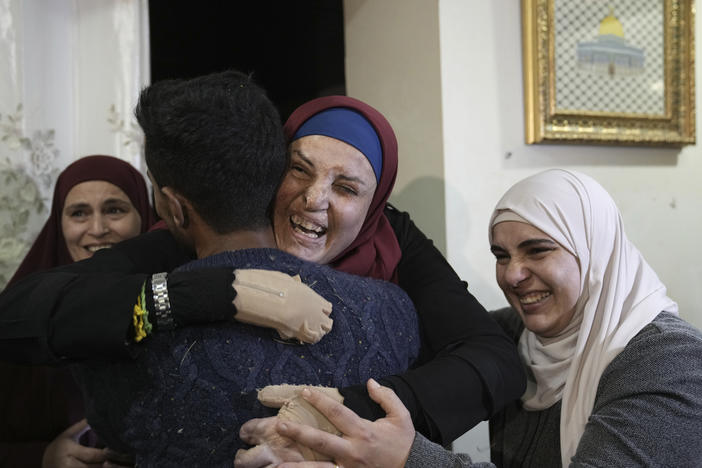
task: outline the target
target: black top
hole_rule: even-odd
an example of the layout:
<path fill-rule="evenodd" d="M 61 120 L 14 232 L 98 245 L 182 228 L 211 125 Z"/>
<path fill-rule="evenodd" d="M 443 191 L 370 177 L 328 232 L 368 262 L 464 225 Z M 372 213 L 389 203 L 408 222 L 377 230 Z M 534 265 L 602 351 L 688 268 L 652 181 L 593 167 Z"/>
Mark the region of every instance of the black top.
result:
<path fill-rule="evenodd" d="M 398 238 L 403 256 L 398 266 L 399 285 L 407 292 L 414 303 L 419 317 L 422 346 L 417 364 L 405 373 L 381 379 L 381 383 L 393 388 L 410 411 L 416 429 L 432 440 L 446 445 L 482 420 L 486 419 L 524 392 L 525 378 L 514 344 L 472 295 L 442 255 L 414 224 L 407 213 L 388 207 L 385 212 Z M 131 343 L 131 319 L 138 292 L 151 273 L 171 270 L 190 259 L 167 230 L 149 233 L 121 243 L 111 249 L 97 252 L 91 259 L 29 276 L 0 294 L 0 356 L 9 361 L 24 363 L 43 363 L 99 357 L 121 359 L 133 357 L 139 350 L 139 345 Z M 174 315 L 180 323 L 209 321 L 232 316 L 231 302 L 214 293 L 211 279 L 191 275 L 178 282 L 169 279 L 169 294 Z M 374 419 L 385 414 L 368 396 L 364 386 L 342 388 L 346 405 L 364 417 Z M 192 317 L 187 314 L 208 309 L 209 317 Z M 222 289 L 231 289 L 231 280 Z"/>

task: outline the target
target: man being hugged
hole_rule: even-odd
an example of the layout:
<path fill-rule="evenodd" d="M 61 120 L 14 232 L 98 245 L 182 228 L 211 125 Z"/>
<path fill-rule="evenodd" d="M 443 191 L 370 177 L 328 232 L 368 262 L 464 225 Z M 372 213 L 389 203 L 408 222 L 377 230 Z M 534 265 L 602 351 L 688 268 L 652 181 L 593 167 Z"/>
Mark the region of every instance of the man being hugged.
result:
<path fill-rule="evenodd" d="M 88 422 L 113 450 L 133 454 L 139 466 L 166 465 L 191 466 L 231 466 L 235 451 L 243 445 L 238 436 L 239 427 L 249 419 L 269 414 L 256 400 L 256 390 L 270 384 L 302 384 L 338 387 L 362 383 L 369 378 L 394 374 L 407 369 L 417 355 L 419 341 L 417 319 L 411 301 L 396 285 L 354 276 L 302 260 L 276 249 L 268 210 L 286 165 L 285 145 L 277 111 L 259 87 L 246 75 L 232 71 L 186 80 L 157 81 L 142 92 L 136 113 L 145 134 L 146 161 L 154 188 L 157 211 L 177 240 L 195 253 L 198 259 L 181 267 L 185 270 L 220 268 L 235 269 L 237 322 L 178 329 L 151 335 L 137 361 L 116 363 L 96 362 L 81 365 L 78 370 L 86 397 Z M 280 330 L 289 319 L 286 308 L 298 302 L 291 294 L 306 294 L 294 286 L 296 276 L 331 303 L 319 300 L 317 306 L 332 312 L 333 329 L 314 346 L 283 340 L 274 330 L 245 324 L 266 325 Z M 168 323 L 169 304 L 165 284 L 155 278 L 152 290 L 142 292 L 142 296 L 153 294 L 155 310 L 146 315 L 159 317 L 159 327 Z M 292 329 L 309 329 L 310 335 L 329 330 L 332 322 L 323 315 L 314 322 L 302 318 Z M 136 330 L 146 325 L 135 315 Z"/>

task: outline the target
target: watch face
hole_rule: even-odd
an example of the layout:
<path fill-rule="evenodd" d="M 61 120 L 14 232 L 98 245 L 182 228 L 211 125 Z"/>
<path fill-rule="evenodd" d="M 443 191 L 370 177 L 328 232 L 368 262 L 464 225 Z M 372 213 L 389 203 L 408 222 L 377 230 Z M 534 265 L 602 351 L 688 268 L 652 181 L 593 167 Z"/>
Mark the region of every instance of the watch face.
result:
<path fill-rule="evenodd" d="M 155 311 L 156 325 L 162 329 L 170 329 L 174 328 L 174 321 L 171 313 L 167 285 L 167 273 L 158 273 L 153 275 L 152 276 L 152 288 Z"/>

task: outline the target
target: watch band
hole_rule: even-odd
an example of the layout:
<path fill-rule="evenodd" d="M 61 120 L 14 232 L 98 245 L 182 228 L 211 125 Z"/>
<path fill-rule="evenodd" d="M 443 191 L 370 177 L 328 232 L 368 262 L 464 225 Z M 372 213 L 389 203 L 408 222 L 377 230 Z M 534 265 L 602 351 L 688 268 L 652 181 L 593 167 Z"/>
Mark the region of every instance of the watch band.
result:
<path fill-rule="evenodd" d="M 175 325 L 171 311 L 167 285 L 167 273 L 163 272 L 164 273 L 157 273 L 152 275 L 152 288 L 157 327 L 162 330 L 170 330 L 176 327 Z"/>

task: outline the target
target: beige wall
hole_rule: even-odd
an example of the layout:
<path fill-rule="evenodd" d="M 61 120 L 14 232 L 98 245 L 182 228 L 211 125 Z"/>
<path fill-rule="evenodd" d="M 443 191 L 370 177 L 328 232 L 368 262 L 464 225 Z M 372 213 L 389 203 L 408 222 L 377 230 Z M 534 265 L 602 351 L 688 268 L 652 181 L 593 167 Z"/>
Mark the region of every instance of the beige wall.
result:
<path fill-rule="evenodd" d="M 520 18 L 519 2 L 512 0 L 441 0 L 440 7 L 445 176 L 447 201 L 447 243 L 449 260 L 470 283 L 476 295 L 490 308 L 506 303 L 493 278 L 494 262 L 487 249 L 487 221 L 495 202 L 512 183 L 526 176 L 550 167 L 563 167 L 582 171 L 594 177 L 611 193 L 621 210 L 628 235 L 668 287 L 669 294 L 680 303 L 680 315 L 702 328 L 702 251 L 699 240 L 702 236 L 702 152 L 698 145 L 675 149 L 600 146 L 524 145 L 523 129 Z M 697 108 L 702 109 L 698 92 Z M 698 140 L 702 137 L 698 126 Z"/>
<path fill-rule="evenodd" d="M 367 102 L 383 113 L 390 122 L 398 137 L 400 158 L 398 177 L 391 201 L 401 209 L 411 211 L 414 220 L 444 253 L 446 242 L 445 219 L 443 150 L 441 128 L 441 80 L 440 76 L 438 4 L 436 0 L 344 0 L 346 52 L 346 76 L 347 94 Z"/>
<path fill-rule="evenodd" d="M 677 149 L 601 146 L 525 145 L 522 88 L 520 2 L 516 0 L 345 0 L 347 55 L 347 83 L 349 94 L 369 101 L 388 116 L 398 135 L 401 149 L 400 179 L 395 200 L 415 217 L 424 231 L 437 239 L 445 231 L 447 258 L 485 307 L 496 308 L 507 304 L 494 281 L 494 261 L 487 246 L 487 222 L 495 202 L 510 185 L 526 176 L 550 167 L 572 168 L 592 175 L 611 193 L 621 210 L 628 235 L 666 284 L 670 296 L 680 303 L 680 315 L 702 329 L 702 150 L 699 145 Z M 489 456 L 486 432 L 481 428 L 476 436 L 462 439 L 456 447 L 484 460 Z M 696 47 L 696 76 L 702 80 L 702 47 Z M 445 218 L 445 226 L 437 226 L 439 210 Z M 696 28 L 698 39 L 702 30 L 698 14 Z M 696 108 L 702 110 L 702 98 L 698 92 Z M 702 139 L 698 117 L 698 142 Z"/>
<path fill-rule="evenodd" d="M 495 201 L 513 182 L 548 167 L 572 168 L 592 175 L 607 188 L 620 206 L 628 234 L 669 288 L 669 294 L 681 304 L 681 315 L 702 328 L 702 249 L 699 240 L 702 236 L 702 151 L 697 145 L 679 149 L 602 146 L 524 145 L 523 124 L 520 19 L 519 2 L 512 0 L 345 0 L 347 94 L 369 101 L 388 117 L 398 136 L 400 147 L 400 171 L 393 201 L 411 213 L 421 227 L 442 246 L 445 234 L 448 259 L 470 284 L 474 293 L 490 308 L 505 304 L 493 278 L 494 263 L 487 248 L 486 224 Z"/>

